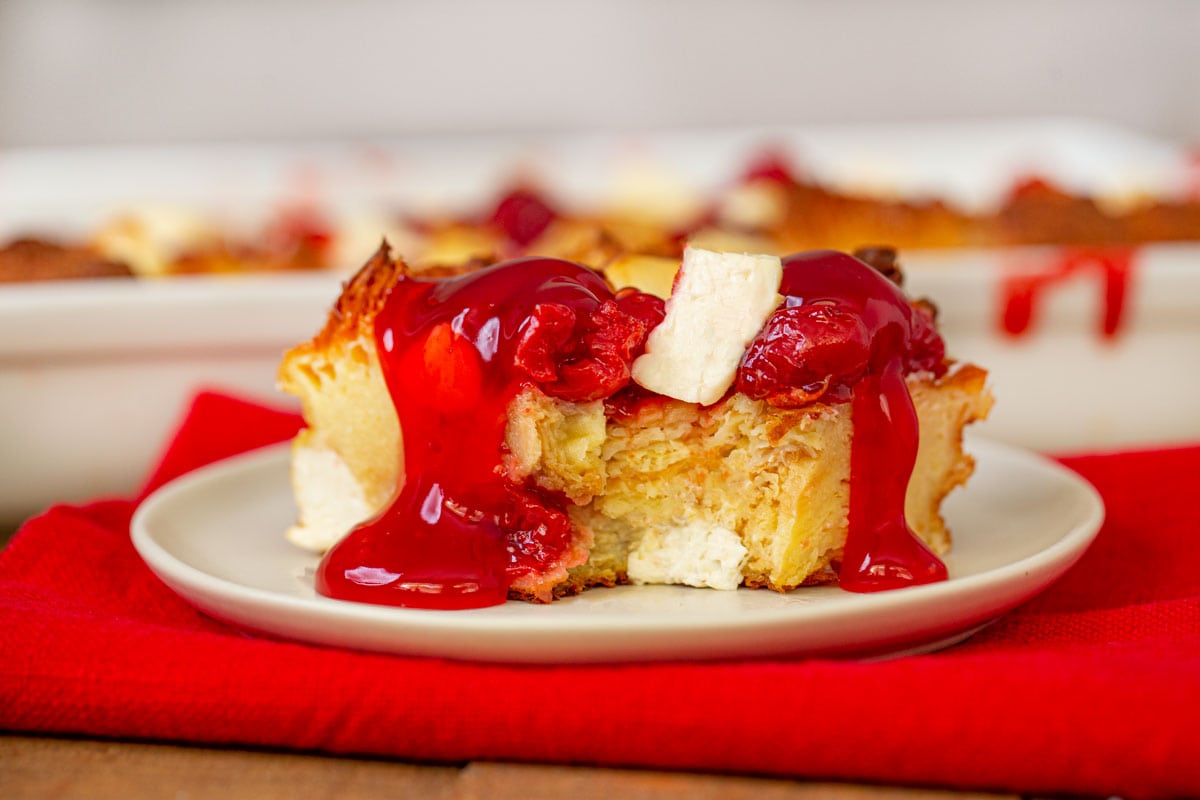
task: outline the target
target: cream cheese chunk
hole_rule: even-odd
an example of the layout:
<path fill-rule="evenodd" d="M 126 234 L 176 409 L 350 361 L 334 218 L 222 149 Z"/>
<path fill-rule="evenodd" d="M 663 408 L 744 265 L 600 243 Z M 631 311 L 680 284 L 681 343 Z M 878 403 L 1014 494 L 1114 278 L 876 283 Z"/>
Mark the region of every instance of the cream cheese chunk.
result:
<path fill-rule="evenodd" d="M 322 552 L 332 547 L 352 529 L 372 515 L 373 511 L 361 487 L 349 468 L 337 453 L 328 447 L 298 444 L 293 446 L 292 479 L 300 519 L 298 524 L 288 529 L 287 538 L 294 544 L 305 549 Z"/>
<path fill-rule="evenodd" d="M 645 353 L 632 364 L 632 379 L 646 389 L 675 399 L 709 405 L 720 399 L 732 384 L 745 351 L 781 300 L 778 292 L 782 276 L 781 259 L 775 256 L 717 252 L 689 247 L 684 252 L 683 262 L 666 306 L 665 319 L 648 336 Z"/>
<path fill-rule="evenodd" d="M 735 590 L 742 582 L 742 567 L 747 555 L 747 550 L 736 533 L 726 528 L 697 521 L 693 521 L 681 526 L 648 530 L 628 556 L 627 575 L 634 584 L 677 584 L 726 590 Z"/>
<path fill-rule="evenodd" d="M 106 258 L 127 264 L 137 275 L 152 276 L 167 274 L 174 260 L 190 250 L 199 250 L 220 241 L 220 234 L 215 224 L 193 211 L 164 206 L 147 206 L 130 211 L 98 231 L 93 243 L 97 250 Z"/>

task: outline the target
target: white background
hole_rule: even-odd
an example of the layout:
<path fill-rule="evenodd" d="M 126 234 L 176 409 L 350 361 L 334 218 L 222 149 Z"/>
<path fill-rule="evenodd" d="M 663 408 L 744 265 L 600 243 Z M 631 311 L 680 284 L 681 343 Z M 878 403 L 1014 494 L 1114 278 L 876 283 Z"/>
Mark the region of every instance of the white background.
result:
<path fill-rule="evenodd" d="M 452 131 L 562 131 L 693 126 L 971 119 L 1054 114 L 1093 117 L 1192 145 L 1200 141 L 1200 3 L 1183 0 L 1010 0 L 1003 2 L 942 1 L 626 0 L 413 0 L 409 2 L 306 0 L 0 0 L 0 146 L 149 142 L 338 139 Z"/>

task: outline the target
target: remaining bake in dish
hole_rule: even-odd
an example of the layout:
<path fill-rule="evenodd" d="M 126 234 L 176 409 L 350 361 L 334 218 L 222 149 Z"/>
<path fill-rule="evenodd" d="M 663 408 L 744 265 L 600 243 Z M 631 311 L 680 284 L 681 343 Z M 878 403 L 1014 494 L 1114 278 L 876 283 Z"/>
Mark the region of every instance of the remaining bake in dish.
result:
<path fill-rule="evenodd" d="M 991 402 L 983 370 L 947 360 L 930 305 L 906 298 L 890 250 L 860 253 L 877 266 L 841 253 L 820 250 L 784 258 L 687 248 L 666 300 L 639 288 L 639 277 L 661 287 L 663 275 L 626 261 L 619 285 L 580 263 L 542 257 L 518 259 L 441 277 L 416 276 L 384 246 L 347 285 L 319 335 L 287 353 L 280 368 L 280 387 L 301 399 L 307 426 L 294 441 L 292 477 L 300 518 L 288 535 L 298 545 L 326 553 L 316 575 L 318 591 L 337 598 L 397 605 L 456 608 L 496 604 L 508 598 L 543 601 L 601 584 L 670 583 L 729 589 L 744 585 L 787 591 L 803 584 L 839 580 L 847 590 L 870 591 L 944 579 L 950 538 L 938 510 L 945 495 L 968 478 L 974 464 L 962 448 L 963 426 L 986 416 Z"/>
<path fill-rule="evenodd" d="M 316 197 L 283 205 L 261 224 L 246 224 L 187 209 L 148 206 L 123 209 L 111 220 L 79 241 L 46 242 L 114 265 L 104 272 L 79 268 L 78 259 L 65 259 L 50 249 L 23 249 L 17 261 L 0 249 L 0 281 L 86 277 L 99 274 L 161 275 L 321 269 L 348 270 L 361 264 L 361 257 L 385 235 L 411 270 L 494 262 L 528 254 L 553 255 L 600 267 L 618 255 L 664 256 L 678 260 L 684 241 L 713 248 L 784 254 L 817 248 L 849 249 L 885 242 L 902 249 L 1028 245 L 1131 246 L 1150 242 L 1200 240 L 1200 198 L 1133 196 L 1110 198 L 1073 194 L 1035 177 L 1014 176 L 1012 191 L 992 208 L 971 212 L 939 197 L 898 197 L 836 189 L 809 178 L 782 157 L 767 152 L 752 161 L 742 175 L 704 197 L 668 186 L 675 202 L 614 201 L 583 206 L 563 203 L 536 187 L 515 187 L 488 204 L 483 198 L 498 187 L 480 187 L 481 204 L 436 216 L 407 209 L 372 209 L 354 213 L 323 206 Z"/>
<path fill-rule="evenodd" d="M 0 283 L 32 282 L 36 281 L 89 278 L 127 277 L 132 274 L 125 264 L 107 259 L 89 247 L 72 247 L 32 238 L 15 239 L 0 249 Z"/>

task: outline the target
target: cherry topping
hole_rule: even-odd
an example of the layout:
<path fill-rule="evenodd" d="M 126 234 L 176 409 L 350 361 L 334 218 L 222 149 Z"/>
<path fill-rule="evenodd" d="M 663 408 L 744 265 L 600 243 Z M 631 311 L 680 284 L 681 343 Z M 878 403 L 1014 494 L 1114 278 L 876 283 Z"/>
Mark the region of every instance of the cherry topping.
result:
<path fill-rule="evenodd" d="M 748 349 L 737 376 L 738 390 L 776 406 L 799 407 L 819 400 L 852 402 L 853 431 L 851 454 L 849 529 L 840 574 L 840 585 L 851 591 L 874 591 L 946 579 L 945 565 L 910 531 L 904 516 L 904 498 L 915 460 L 918 438 L 917 417 L 903 376 L 918 369 L 944 374 L 944 347 L 928 307 L 911 304 L 894 282 L 855 257 L 829 251 L 815 251 L 786 257 L 780 292 L 785 296 L 784 306 L 775 312 Z"/>
<path fill-rule="evenodd" d="M 283 208 L 265 232 L 264 237 L 270 247 L 277 252 L 288 252 L 296 248 L 306 248 L 318 253 L 326 252 L 333 242 L 334 235 L 331 224 L 316 208 L 304 204 Z"/>
<path fill-rule="evenodd" d="M 491 217 L 493 224 L 497 225 L 512 242 L 521 247 L 525 247 L 538 238 L 557 216 L 555 212 L 540 195 L 529 189 L 519 188 L 510 192 L 499 201 Z"/>
<path fill-rule="evenodd" d="M 870 350 L 869 335 L 860 317 L 838 306 L 813 304 L 781 309 L 772 315 L 762 331 L 748 349 L 737 378 L 737 390 L 753 398 L 765 400 L 772 405 L 787 407 L 801 406 L 819 400 L 831 387 L 836 389 L 849 386 L 866 371 Z"/>
<path fill-rule="evenodd" d="M 737 376 L 738 391 L 781 407 L 796 407 L 820 400 L 849 400 L 850 390 L 868 368 L 894 350 L 905 371 L 945 372 L 944 345 L 928 308 L 910 303 L 895 282 L 851 256 L 831 251 L 816 251 L 786 257 L 781 291 L 786 301 L 770 318 L 748 349 Z"/>
<path fill-rule="evenodd" d="M 1009 191 L 1009 202 L 1039 198 L 1059 197 L 1066 198 L 1067 194 L 1046 178 L 1038 175 L 1027 175 L 1015 180 Z"/>
<path fill-rule="evenodd" d="M 570 307 L 554 304 L 537 304 L 524 325 L 515 352 L 514 365 L 540 384 L 543 391 L 552 396 L 579 402 L 609 397 L 629 383 L 631 363 L 643 350 L 650 331 L 664 316 L 663 301 L 653 296 L 637 293 L 603 302 L 581 319 Z"/>
<path fill-rule="evenodd" d="M 574 533 L 561 499 L 506 479 L 502 466 L 508 406 L 522 387 L 536 383 L 548 394 L 570 400 L 599 399 L 628 385 L 630 363 L 642 350 L 650 328 L 662 313 L 662 301 L 635 293 L 614 296 L 600 276 L 584 266 L 555 259 L 526 257 L 437 282 L 402 276 L 392 289 L 375 320 L 375 336 L 383 372 L 401 424 L 405 480 L 390 505 L 380 515 L 356 528 L 324 557 L 315 578 L 318 592 L 337 598 L 404 606 L 448 608 L 478 607 L 504 602 L 514 580 L 554 568 L 567 569 L 583 557 L 572 548 Z"/>
<path fill-rule="evenodd" d="M 751 162 L 742 175 L 742 183 L 748 183 L 760 181 L 779 184 L 785 186 L 797 184 L 797 173 L 790 160 L 782 150 L 767 149 Z"/>

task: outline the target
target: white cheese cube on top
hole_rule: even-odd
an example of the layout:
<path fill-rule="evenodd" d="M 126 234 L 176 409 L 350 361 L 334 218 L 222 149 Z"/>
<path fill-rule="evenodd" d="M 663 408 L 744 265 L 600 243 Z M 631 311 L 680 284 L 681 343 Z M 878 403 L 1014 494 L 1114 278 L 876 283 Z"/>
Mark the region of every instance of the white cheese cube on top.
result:
<path fill-rule="evenodd" d="M 709 405 L 720 399 L 732 384 L 745 351 L 782 299 L 778 293 L 782 275 L 781 259 L 775 256 L 716 252 L 690 247 L 685 250 L 682 264 L 671 295 L 667 301 L 665 319 L 649 334 L 645 352 L 632 365 L 632 380 L 648 390 L 683 401 Z"/>

